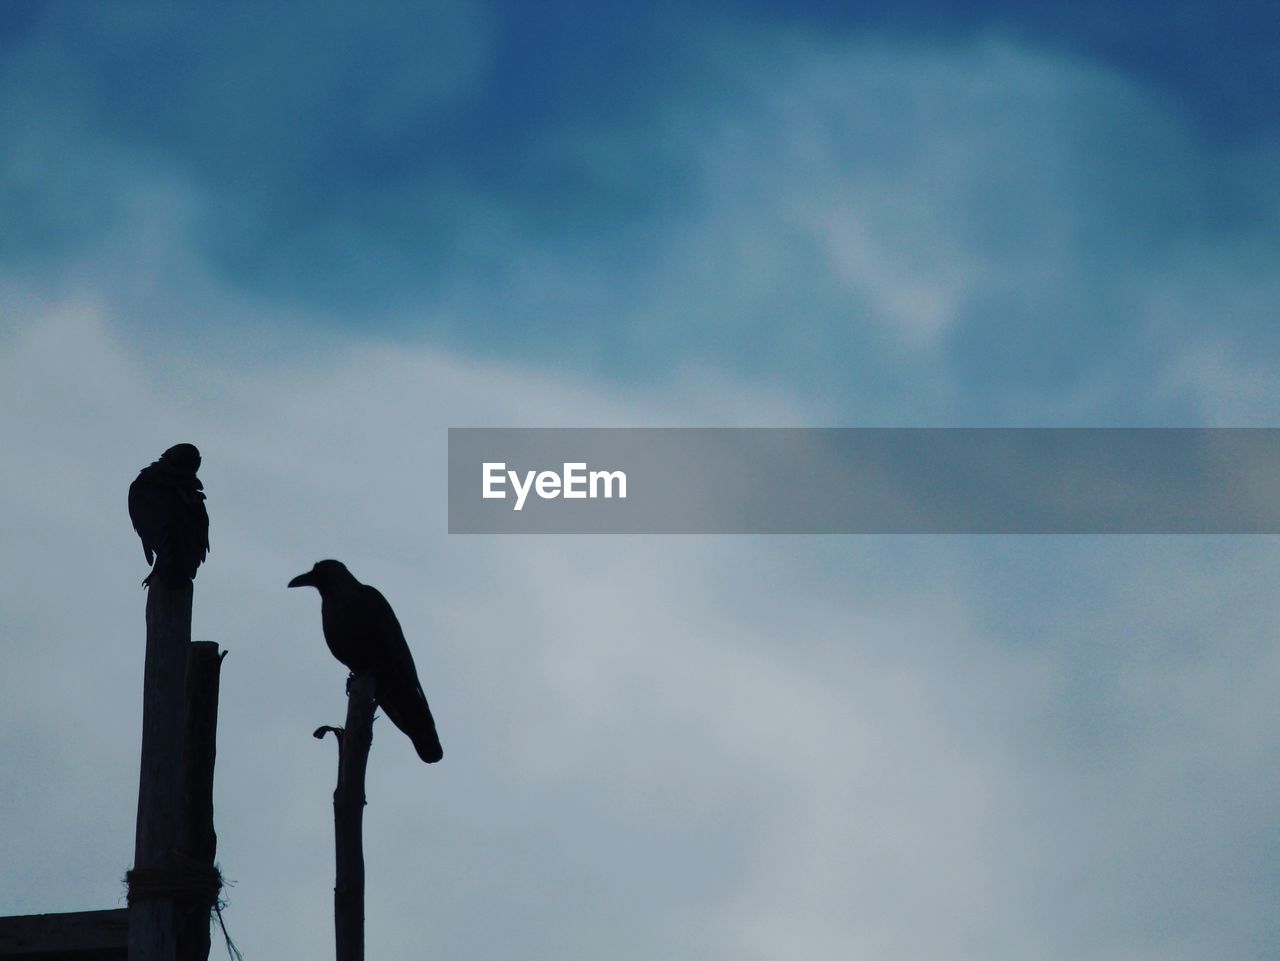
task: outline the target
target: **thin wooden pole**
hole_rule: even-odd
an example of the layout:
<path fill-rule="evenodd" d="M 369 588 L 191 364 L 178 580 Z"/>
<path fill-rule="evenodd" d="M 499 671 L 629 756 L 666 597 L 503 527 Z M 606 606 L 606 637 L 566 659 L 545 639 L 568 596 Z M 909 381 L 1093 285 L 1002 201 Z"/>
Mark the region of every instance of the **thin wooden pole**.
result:
<path fill-rule="evenodd" d="M 217 899 L 220 880 L 214 867 L 217 846 L 212 799 L 216 753 L 216 735 L 221 662 L 227 652 L 219 652 L 216 642 L 200 641 L 190 643 L 185 680 L 186 698 L 184 745 L 181 776 L 182 800 L 178 848 L 185 872 L 194 879 L 203 873 L 209 882 L 202 888 L 193 885 L 192 892 L 178 903 L 176 919 L 177 957 L 183 961 L 206 961 L 210 950 L 210 915 Z"/>
<path fill-rule="evenodd" d="M 180 772 L 184 724 L 184 683 L 191 626 L 192 590 L 190 583 L 174 586 L 155 578 L 149 589 L 146 607 L 146 644 L 143 693 L 143 723 L 134 866 L 130 873 L 129 956 L 132 961 L 177 961 L 173 898 L 150 893 L 140 898 L 141 880 L 170 870 L 179 835 L 181 791 Z"/>
<path fill-rule="evenodd" d="M 362 841 L 362 821 L 365 802 L 365 780 L 368 756 L 371 745 L 373 716 L 376 706 L 376 685 L 372 674 L 355 674 L 348 682 L 348 704 L 345 730 L 324 726 L 315 732 L 316 738 L 332 731 L 338 740 L 339 752 L 338 778 L 334 798 L 336 880 L 334 894 L 336 961 L 364 961 L 364 894 L 365 882 Z"/>

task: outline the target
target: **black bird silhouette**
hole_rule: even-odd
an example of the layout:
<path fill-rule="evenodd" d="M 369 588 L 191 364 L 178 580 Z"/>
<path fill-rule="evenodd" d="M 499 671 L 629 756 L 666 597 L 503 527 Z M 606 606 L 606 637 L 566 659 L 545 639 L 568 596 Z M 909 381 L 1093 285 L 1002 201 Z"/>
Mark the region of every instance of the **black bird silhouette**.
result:
<path fill-rule="evenodd" d="M 376 680 L 376 700 L 392 723 L 410 738 L 423 762 L 433 763 L 442 759 L 443 753 L 431 711 L 419 681 L 412 655 L 400 625 L 390 605 L 376 588 L 360 583 L 340 561 L 320 560 L 310 571 L 292 579 L 287 587 L 314 586 L 321 595 L 322 628 L 326 642 L 333 655 L 355 673 L 370 671 Z"/>
<path fill-rule="evenodd" d="M 168 585 L 179 586 L 192 580 L 209 550 L 208 531 L 209 524 L 202 484 L 196 475 L 201 463 L 200 453 L 194 445 L 183 443 L 167 449 L 157 461 L 142 469 L 129 488 L 128 507 L 133 527 L 140 537 L 147 563 L 154 566 L 142 585 L 149 586 L 156 577 Z"/>

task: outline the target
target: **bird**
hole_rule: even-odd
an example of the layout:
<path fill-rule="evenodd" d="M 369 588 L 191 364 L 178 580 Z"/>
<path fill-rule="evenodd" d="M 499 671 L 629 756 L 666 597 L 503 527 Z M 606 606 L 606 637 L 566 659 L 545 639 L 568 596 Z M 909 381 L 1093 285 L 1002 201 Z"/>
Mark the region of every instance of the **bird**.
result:
<path fill-rule="evenodd" d="M 128 489 L 128 508 L 131 522 L 141 540 L 145 558 L 152 569 L 142 583 L 148 588 L 156 578 L 170 587 L 189 584 L 209 551 L 208 529 L 209 521 L 202 484 L 196 475 L 201 463 L 201 454 L 193 444 L 183 443 L 168 448 L 156 461 L 141 470 Z"/>
<path fill-rule="evenodd" d="M 376 685 L 376 700 L 392 723 L 411 739 L 420 758 L 428 764 L 442 760 L 443 752 L 431 711 L 419 680 L 411 651 L 392 607 L 377 588 L 359 582 L 340 561 L 327 559 L 317 562 L 310 571 L 293 578 L 288 584 L 289 588 L 311 586 L 319 591 L 321 599 L 322 631 L 331 653 L 354 673 L 372 672 Z"/>

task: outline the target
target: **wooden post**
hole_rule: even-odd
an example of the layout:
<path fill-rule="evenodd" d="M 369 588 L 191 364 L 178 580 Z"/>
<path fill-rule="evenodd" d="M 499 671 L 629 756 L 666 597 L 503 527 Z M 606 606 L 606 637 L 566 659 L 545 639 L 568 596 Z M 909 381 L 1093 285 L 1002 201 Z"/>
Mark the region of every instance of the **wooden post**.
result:
<path fill-rule="evenodd" d="M 339 772 L 334 797 L 336 880 L 334 894 L 336 961 L 364 961 L 364 870 L 362 840 L 362 822 L 365 799 L 365 778 L 372 735 L 372 724 L 376 703 L 376 685 L 372 674 L 365 673 L 352 676 L 348 683 L 348 709 L 345 729 L 322 727 L 314 733 L 319 739 L 328 731 L 336 735 L 339 751 Z"/>
<path fill-rule="evenodd" d="M 181 773 L 182 811 L 180 819 L 178 849 L 184 871 L 191 879 L 190 893 L 179 901 L 176 908 L 176 931 L 177 957 L 182 961 L 206 961 L 210 948 L 210 915 L 218 896 L 220 879 L 214 867 L 217 839 L 214 827 L 212 797 L 216 751 L 217 712 L 221 662 L 227 652 L 219 652 L 216 642 L 200 641 L 190 643 L 185 680 L 186 698 L 184 744 Z M 207 880 L 203 886 L 198 883 L 201 875 Z"/>
<path fill-rule="evenodd" d="M 143 697 L 143 724 L 134 865 L 130 873 L 129 952 L 130 961 L 176 961 L 175 902 L 144 882 L 170 872 L 179 838 L 181 789 L 180 772 L 184 724 L 184 684 L 190 635 L 193 587 L 188 583 L 174 587 L 155 577 L 148 591 L 146 610 L 146 644 Z"/>

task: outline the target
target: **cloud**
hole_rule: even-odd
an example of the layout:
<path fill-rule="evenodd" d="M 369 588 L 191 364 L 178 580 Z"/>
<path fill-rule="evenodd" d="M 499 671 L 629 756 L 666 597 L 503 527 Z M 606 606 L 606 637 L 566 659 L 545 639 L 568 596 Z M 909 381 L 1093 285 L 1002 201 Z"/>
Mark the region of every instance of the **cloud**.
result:
<path fill-rule="evenodd" d="M 1097 422 L 1252 416 L 1273 390 L 1256 374 L 1245 406 L 1241 359 L 1274 350 L 1258 324 L 1275 303 L 1266 263 L 1274 205 L 1240 218 L 1214 202 L 1223 171 L 1240 197 L 1259 197 L 1257 170 L 1200 142 L 1151 95 L 1093 66 L 999 42 L 941 48 L 736 37 L 709 79 L 612 128 L 547 127 L 536 146 L 552 171 L 578 164 L 635 191 L 634 216 L 530 223 L 512 198 L 448 186 L 434 195 L 474 226 L 460 273 L 444 285 L 411 284 L 424 192 L 392 192 L 362 220 L 316 200 L 320 219 L 239 235 L 220 206 L 237 202 L 183 159 L 186 146 L 96 128 L 88 111 L 9 113 L 36 147 L 6 153 L 4 180 L 49 227 L 48 246 L 7 252 L 0 292 L 0 530 L 6 670 L 0 680 L 0 745 L 19 776 L 0 784 L 0 909 L 10 913 L 114 906 L 131 850 L 142 648 L 142 555 L 125 519 L 124 492 L 135 471 L 176 440 L 195 440 L 205 453 L 214 549 L 197 585 L 195 634 L 225 645 L 217 811 L 232 933 L 251 956 L 323 955 L 329 940 L 332 748 L 308 732 L 341 716 L 341 669 L 322 648 L 315 599 L 284 591 L 288 577 L 335 553 L 388 595 L 406 627 L 441 725 L 447 760 L 426 770 L 389 727 L 376 728 L 367 819 L 370 953 L 546 957 L 727 957 L 1251 958 L 1274 942 L 1272 819 L 1275 551 L 1264 541 L 1156 539 L 482 539 L 445 536 L 444 428 L 459 425 Z M 210 254 L 210 244 L 292 258 L 308 270 L 253 284 Z M 353 286 L 346 259 L 396 291 L 395 306 L 314 294 Z M 425 93 L 433 110 L 469 89 L 465 71 Z"/>
<path fill-rule="evenodd" d="M 285 592 L 283 583 L 318 557 L 337 553 L 390 594 L 415 641 L 437 708 L 450 716 L 450 758 L 460 775 L 438 798 L 410 754 L 392 763 L 397 741 L 385 733 L 378 740 L 388 764 L 369 791 L 383 800 L 385 834 L 370 826 L 370 861 L 380 850 L 391 885 L 370 887 L 390 901 L 438 884 L 442 937 L 473 939 L 472 924 L 447 924 L 451 899 L 461 897 L 473 920 L 485 894 L 527 903 L 517 884 L 538 884 L 554 910 L 572 913 L 506 843 L 519 842 L 549 869 L 572 875 L 574 857 L 586 857 L 598 873 L 608 869 L 593 852 L 576 848 L 558 861 L 562 834 L 596 806 L 572 783 L 583 762 L 573 748 L 582 719 L 616 708 L 560 674 L 582 643 L 599 644 L 606 663 L 586 670 L 613 674 L 608 647 L 616 614 L 606 609 L 571 615 L 537 548 L 506 560 L 495 544 L 451 544 L 444 536 L 444 428 L 456 419 L 554 421 L 581 411 L 612 422 L 662 410 L 547 377 L 431 351 L 411 353 L 353 345 L 347 351 L 254 371 L 174 357 L 176 368 L 158 377 L 152 360 L 127 349 L 94 307 L 74 303 L 26 313 L 5 354 L 4 540 L 23 549 L 6 552 L 9 679 L 5 692 L 8 756 L 28 762 L 32 778 L 13 782 L 6 796 L 7 823 L 26 825 L 23 838 L 7 833 L 15 883 L 2 898 L 12 912 L 111 905 L 129 856 L 136 749 L 142 556 L 124 520 L 121 493 L 101 478 L 125 477 L 178 436 L 199 441 L 213 514 L 213 552 L 202 574 L 194 634 L 217 639 L 233 651 L 225 678 L 218 805 L 223 857 L 236 905 L 277 903 L 273 889 L 289 891 L 281 914 L 242 912 L 238 937 L 251 944 L 291 943 L 324 906 L 331 750 L 308 739 L 310 728 L 341 715 L 340 671 L 321 646 L 315 606 Z M 415 938 L 408 914 L 385 923 L 382 938 Z M 545 560 L 568 577 L 582 576 L 560 547 Z M 453 653 L 423 651 L 425 637 L 457 638 Z M 77 845 L 57 841 L 89 814 Z M 650 734 L 637 738 L 641 757 L 657 754 Z M 320 952 L 329 928 L 321 924 L 309 944 Z M 620 904 L 600 887 L 593 896 Z M 618 830 L 607 818 L 596 832 Z"/>
<path fill-rule="evenodd" d="M 31 314 L 5 354 L 3 526 L 6 597 L 5 751 L 30 775 L 6 781 L 6 909 L 12 912 L 111 906 L 129 858 L 136 762 L 143 563 L 124 516 L 123 491 L 134 471 L 172 440 L 195 439 L 205 452 L 214 549 L 199 578 L 194 632 L 232 649 L 224 670 L 217 807 L 223 869 L 236 881 L 228 920 L 240 945 L 258 954 L 326 951 L 333 747 L 309 740 L 310 728 L 341 717 L 341 670 L 322 647 L 314 598 L 287 594 L 283 583 L 318 557 L 337 554 L 391 597 L 414 647 L 447 744 L 445 764 L 426 770 L 390 727 L 376 731 L 366 835 L 370 950 L 394 954 L 424 944 L 452 953 L 642 957 L 687 953 L 709 957 L 846 956 L 849 950 L 914 959 L 980 952 L 989 957 L 1194 956 L 1210 949 L 1241 958 L 1272 922 L 1256 897 L 1271 858 L 1247 853 L 1265 837 L 1274 735 L 1264 721 L 1279 665 L 1268 644 L 1264 578 L 1277 559 L 1266 545 L 1048 539 L 1026 546 L 902 539 L 447 538 L 444 534 L 444 427 L 455 422 L 659 419 L 663 403 L 444 352 L 360 346 L 258 370 L 211 367 L 178 392 L 87 306 L 70 304 Z"/>
<path fill-rule="evenodd" d="M 4 105 L 19 137 L 2 166 L 13 205 L 11 260 L 48 301 L 110 269 L 120 317 L 166 317 L 187 335 L 207 325 L 204 291 L 238 292 L 242 308 L 221 318 L 249 330 L 288 322 L 339 337 L 357 322 L 393 342 L 430 342 L 518 362 L 652 383 L 670 369 L 719 372 L 818 400 L 830 421 L 884 424 L 1170 424 L 1212 420 L 1201 375 L 1222 358 L 1273 354 L 1275 195 L 1265 175 L 1272 150 L 1207 139 L 1168 97 L 1100 64 L 990 36 L 937 43 L 755 31 L 727 24 L 694 32 L 697 60 L 675 57 L 665 81 L 606 117 L 548 113 L 507 144 L 499 173 L 469 155 L 471 141 L 414 137 L 451 111 L 474 108 L 495 137 L 510 134 L 480 91 L 495 66 L 482 16 L 444 10 L 441 24 L 409 23 L 358 91 L 336 90 L 361 61 L 369 23 L 354 23 L 346 40 L 312 23 L 297 84 L 251 84 L 244 110 L 224 118 L 226 76 L 271 62 L 269 39 L 239 43 L 247 23 L 233 18 L 202 46 L 190 22 L 113 29 L 152 51 L 171 33 L 201 52 L 179 68 L 171 106 L 199 124 L 108 116 L 90 93 L 105 84 L 101 53 L 65 63 L 90 37 L 67 29 L 60 44 L 23 46 Z M 407 165 L 393 177 L 339 164 L 335 141 L 366 142 L 364 100 L 388 111 L 395 137 L 369 150 Z M 441 76 L 409 84 L 422 102 L 404 103 L 396 77 L 421 62 L 415 37 L 458 47 L 430 69 Z M 246 181 L 231 175 L 203 140 L 220 140 L 263 155 Z M 142 80 L 126 70 L 122 82 L 137 99 Z M 63 68 L 80 70 L 81 85 L 57 81 Z"/>

